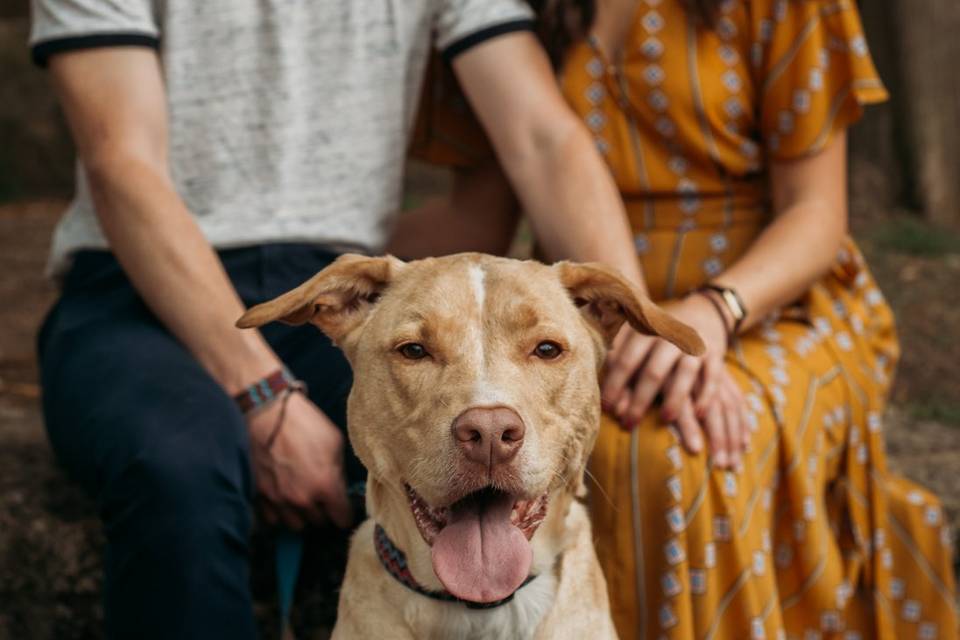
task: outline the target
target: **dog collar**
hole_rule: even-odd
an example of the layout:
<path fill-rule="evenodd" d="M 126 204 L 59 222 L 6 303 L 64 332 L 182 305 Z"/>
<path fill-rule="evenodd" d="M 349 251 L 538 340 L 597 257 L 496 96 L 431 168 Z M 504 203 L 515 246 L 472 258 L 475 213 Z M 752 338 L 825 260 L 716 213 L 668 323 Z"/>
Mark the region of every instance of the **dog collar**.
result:
<path fill-rule="evenodd" d="M 487 603 L 479 603 L 461 599 L 445 590 L 437 591 L 427 589 L 418 583 L 413 576 L 408 567 L 405 554 L 392 542 L 382 527 L 377 523 L 374 533 L 374 543 L 380 561 L 389 574 L 408 589 L 425 596 L 439 601 L 460 603 L 470 609 L 482 610 L 495 608 L 513 601 L 516 591 L 503 599 Z M 529 575 L 517 590 L 529 584 L 537 575 Z"/>

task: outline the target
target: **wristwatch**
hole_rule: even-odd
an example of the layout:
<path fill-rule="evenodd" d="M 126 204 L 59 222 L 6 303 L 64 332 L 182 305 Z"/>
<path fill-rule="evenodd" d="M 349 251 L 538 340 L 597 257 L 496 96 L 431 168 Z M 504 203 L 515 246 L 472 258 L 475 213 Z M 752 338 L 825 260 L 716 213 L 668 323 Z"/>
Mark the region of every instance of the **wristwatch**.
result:
<path fill-rule="evenodd" d="M 742 299 L 735 289 L 711 283 L 706 283 L 700 289 L 706 291 L 711 291 L 717 294 L 724 304 L 734 321 L 733 327 L 730 332 L 731 336 L 737 335 L 742 325 L 748 314 L 747 308 Z"/>

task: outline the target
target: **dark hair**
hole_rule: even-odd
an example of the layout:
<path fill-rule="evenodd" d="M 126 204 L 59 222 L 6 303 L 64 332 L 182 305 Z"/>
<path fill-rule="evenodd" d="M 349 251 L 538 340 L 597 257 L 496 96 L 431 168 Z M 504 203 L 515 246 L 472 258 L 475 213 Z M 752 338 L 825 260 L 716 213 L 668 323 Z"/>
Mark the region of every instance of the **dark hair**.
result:
<path fill-rule="evenodd" d="M 566 51 L 574 44 L 586 37 L 593 23 L 596 12 L 596 0 L 528 0 L 538 17 L 538 30 L 540 38 L 555 67 L 558 67 Z M 722 0 L 681 0 L 686 9 L 701 23 L 710 26 L 714 24 Z"/>

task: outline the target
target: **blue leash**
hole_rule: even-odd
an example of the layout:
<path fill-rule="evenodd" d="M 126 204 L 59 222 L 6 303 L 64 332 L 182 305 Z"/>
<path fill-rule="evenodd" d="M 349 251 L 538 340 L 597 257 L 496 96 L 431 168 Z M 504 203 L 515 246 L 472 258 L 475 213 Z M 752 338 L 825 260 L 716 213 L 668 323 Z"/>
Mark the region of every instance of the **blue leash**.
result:
<path fill-rule="evenodd" d="M 280 631 L 282 640 L 293 639 L 290 617 L 303 553 L 304 542 L 301 534 L 284 529 L 278 532 L 276 539 L 275 552 L 275 564 L 280 612 Z M 364 503 L 366 484 L 358 481 L 347 488 L 347 494 L 359 523 L 365 516 L 365 507 Z"/>
<path fill-rule="evenodd" d="M 280 625 L 281 639 L 293 638 L 290 628 L 290 615 L 303 552 L 303 538 L 300 534 L 286 530 L 282 530 L 277 535 L 275 553 L 276 570 L 280 611 Z"/>

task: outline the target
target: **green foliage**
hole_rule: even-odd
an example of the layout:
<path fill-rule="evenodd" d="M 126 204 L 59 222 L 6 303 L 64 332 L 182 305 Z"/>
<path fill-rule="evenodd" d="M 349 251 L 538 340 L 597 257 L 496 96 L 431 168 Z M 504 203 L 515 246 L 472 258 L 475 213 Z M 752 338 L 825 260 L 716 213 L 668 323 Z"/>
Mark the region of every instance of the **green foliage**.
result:
<path fill-rule="evenodd" d="M 948 254 L 960 253 L 960 236 L 953 232 L 932 225 L 916 217 L 908 216 L 897 216 L 880 224 L 872 235 L 872 239 L 881 250 L 921 257 L 941 257 Z"/>
<path fill-rule="evenodd" d="M 924 402 L 915 402 L 907 404 L 907 409 L 911 417 L 916 420 L 933 421 L 960 427 L 960 404 L 954 401 L 935 399 L 931 399 Z"/>

